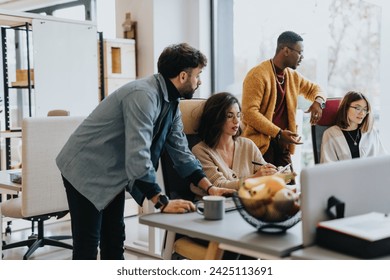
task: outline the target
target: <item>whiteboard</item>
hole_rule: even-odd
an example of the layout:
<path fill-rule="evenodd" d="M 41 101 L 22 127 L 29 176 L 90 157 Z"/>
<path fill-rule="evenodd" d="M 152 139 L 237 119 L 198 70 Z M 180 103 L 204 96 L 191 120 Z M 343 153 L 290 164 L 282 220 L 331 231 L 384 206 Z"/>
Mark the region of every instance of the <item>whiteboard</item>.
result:
<path fill-rule="evenodd" d="M 99 101 L 98 73 L 97 34 L 96 26 L 93 25 L 62 22 L 34 19 L 32 22 L 33 44 L 33 56 L 34 80 L 35 88 L 33 96 L 35 99 L 35 116 L 46 116 L 48 111 L 55 109 L 64 109 L 70 111 L 71 116 L 86 116 L 96 107 Z"/>

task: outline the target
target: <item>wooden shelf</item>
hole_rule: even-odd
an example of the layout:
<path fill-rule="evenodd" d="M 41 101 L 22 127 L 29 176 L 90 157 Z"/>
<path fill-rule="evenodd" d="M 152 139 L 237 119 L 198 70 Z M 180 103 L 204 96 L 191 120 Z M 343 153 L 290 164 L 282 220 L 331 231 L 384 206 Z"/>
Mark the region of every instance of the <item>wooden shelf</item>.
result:
<path fill-rule="evenodd" d="M 20 129 L 20 131 L 12 131 L 9 130 L 5 131 L 0 131 L 0 137 L 3 138 L 18 138 L 22 137 L 22 133 Z"/>

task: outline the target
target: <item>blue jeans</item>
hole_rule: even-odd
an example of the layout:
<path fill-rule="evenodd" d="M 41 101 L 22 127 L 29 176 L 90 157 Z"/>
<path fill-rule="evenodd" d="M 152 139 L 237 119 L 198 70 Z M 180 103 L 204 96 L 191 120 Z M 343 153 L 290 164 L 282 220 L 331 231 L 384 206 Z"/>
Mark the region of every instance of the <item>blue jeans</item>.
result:
<path fill-rule="evenodd" d="M 125 233 L 125 227 L 123 213 L 124 213 L 125 191 L 119 193 L 109 205 L 104 210 L 98 211 L 92 203 L 75 189 L 66 178 L 62 177 L 66 190 L 71 220 L 71 225 L 73 241 L 73 260 L 97 260 L 98 245 L 100 249 L 100 259 L 105 260 L 123 260 Z"/>

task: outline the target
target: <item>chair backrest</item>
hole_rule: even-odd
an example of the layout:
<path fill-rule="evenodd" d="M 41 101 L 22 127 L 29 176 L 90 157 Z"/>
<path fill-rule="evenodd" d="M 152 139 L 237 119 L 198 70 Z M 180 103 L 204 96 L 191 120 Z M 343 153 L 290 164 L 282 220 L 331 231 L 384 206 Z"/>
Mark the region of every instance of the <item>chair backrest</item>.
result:
<path fill-rule="evenodd" d="M 300 175 L 301 187 L 301 200 L 303 243 L 304 246 L 311 246 L 315 241 L 316 231 L 316 227 L 319 222 L 329 219 L 325 211 L 329 197 L 334 196 L 345 203 L 345 217 L 368 213 L 373 211 L 385 213 L 390 213 L 390 207 L 389 199 L 390 195 L 390 177 L 387 173 L 390 162 L 390 156 L 361 158 L 316 165 L 303 169 Z"/>
<path fill-rule="evenodd" d="M 48 116 L 70 116 L 70 112 L 66 110 L 60 109 L 56 109 L 54 110 L 50 110 L 47 115 Z"/>
<path fill-rule="evenodd" d="M 22 153 L 23 157 L 22 178 L 22 214 L 26 217 L 57 212 L 67 210 L 68 206 L 65 191 L 60 173 L 56 165 L 55 159 L 69 137 L 82 121 L 85 117 L 41 117 L 37 118 L 24 118 L 22 124 L 22 138 L 23 142 Z"/>
<path fill-rule="evenodd" d="M 165 189 L 165 193 L 172 199 L 179 198 L 193 200 L 195 196 L 190 189 L 190 182 L 182 178 L 178 175 L 176 171 L 173 167 L 172 161 L 168 153 L 164 150 L 161 157 L 161 165 Z M 200 140 L 197 134 L 197 130 L 199 123 L 200 116 L 202 112 L 204 104 L 207 99 L 192 99 L 190 100 L 181 100 L 179 104 L 180 109 L 182 116 L 184 131 L 186 135 L 190 149 L 200 141 Z"/>
<path fill-rule="evenodd" d="M 311 126 L 312 143 L 313 147 L 314 160 L 316 164 L 320 163 L 320 155 L 322 139 L 323 134 L 326 129 L 335 124 L 336 120 L 336 115 L 341 99 L 342 98 L 328 98 L 326 102 L 326 106 L 323 110 L 322 117 L 319 122 L 315 125 Z"/>

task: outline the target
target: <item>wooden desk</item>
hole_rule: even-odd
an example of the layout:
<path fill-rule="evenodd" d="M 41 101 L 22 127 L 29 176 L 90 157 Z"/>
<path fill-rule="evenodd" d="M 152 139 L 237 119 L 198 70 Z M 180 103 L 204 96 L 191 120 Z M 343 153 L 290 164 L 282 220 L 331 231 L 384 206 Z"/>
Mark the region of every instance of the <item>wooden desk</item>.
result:
<path fill-rule="evenodd" d="M 21 170 L 19 169 L 15 169 L 11 170 L 4 170 L 0 171 L 0 193 L 5 193 L 16 194 L 22 190 L 22 185 L 20 184 L 15 183 L 10 180 L 10 173 L 15 172 L 21 172 Z"/>
<path fill-rule="evenodd" d="M 276 235 L 260 233 L 243 219 L 237 211 L 233 211 L 226 214 L 223 220 L 215 221 L 206 220 L 199 214 L 195 212 L 186 214 L 174 214 L 156 213 L 143 215 L 139 217 L 139 223 L 168 230 L 167 244 L 163 256 L 164 259 L 170 259 L 171 253 L 171 247 L 173 243 L 173 238 L 176 233 L 211 241 L 207 253 L 208 258 L 218 258 L 222 255 L 218 250 L 228 249 L 240 253 L 244 253 L 255 257 L 269 259 L 278 259 L 288 257 L 292 251 L 302 248 L 302 227 L 300 222 L 290 229 L 284 234 L 276 234 Z"/>
<path fill-rule="evenodd" d="M 22 137 L 22 133 L 21 130 L 15 131 L 5 130 L 7 131 L 0 131 L 0 138 L 4 138 L 5 140 L 5 142 L 4 153 L 1 154 L 0 159 L 0 163 L 2 163 L 4 158 L 5 162 L 5 166 L 1 166 L 1 169 L 5 170 L 9 168 L 10 168 L 10 156 L 11 158 L 10 151 L 10 147 L 11 143 L 10 142 L 10 138 L 20 138 Z"/>
<path fill-rule="evenodd" d="M 17 184 L 12 182 L 10 179 L 10 172 L 21 171 L 19 170 L 3 170 L 5 171 L 0 171 L 0 195 L 3 194 L 18 194 L 18 192 L 20 192 L 22 188 L 21 184 Z M 0 206 L 0 260 L 2 260 L 2 222 L 3 222 L 2 218 L 1 209 L 1 204 Z"/>
<path fill-rule="evenodd" d="M 6 131 L 0 131 L 0 136 L 3 138 L 21 138 L 22 136 L 22 132 L 20 131 L 12 131 L 8 130 Z"/>

